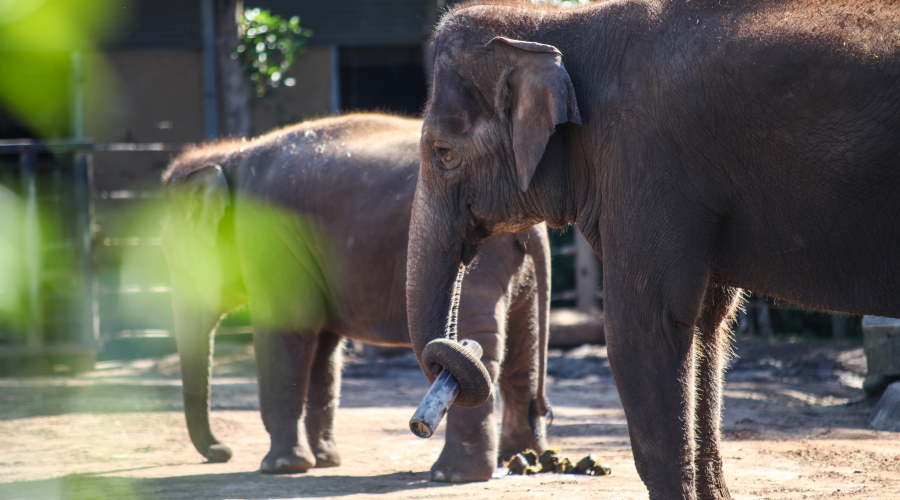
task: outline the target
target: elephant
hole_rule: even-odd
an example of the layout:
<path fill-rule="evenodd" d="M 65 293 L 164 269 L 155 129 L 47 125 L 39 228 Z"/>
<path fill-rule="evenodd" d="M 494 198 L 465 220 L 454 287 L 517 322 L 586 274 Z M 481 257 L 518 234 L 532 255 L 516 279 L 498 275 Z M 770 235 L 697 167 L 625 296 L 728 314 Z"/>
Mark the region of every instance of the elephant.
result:
<path fill-rule="evenodd" d="M 818 310 L 900 317 L 900 189 L 900 3 L 861 0 L 853 2 L 613 0 L 569 9 L 505 1 L 455 6 L 442 17 L 431 42 L 431 85 L 420 144 L 421 166 L 410 230 L 407 295 L 410 334 L 415 354 L 430 380 L 446 364 L 432 343 L 453 341 L 457 335 L 445 322 L 457 283 L 480 246 L 492 235 L 515 232 L 544 221 L 553 228 L 574 222 L 602 261 L 606 338 L 610 364 L 625 412 L 636 467 L 652 498 L 731 498 L 723 476 L 720 437 L 723 371 L 731 353 L 731 319 L 746 289 Z M 468 380 L 481 370 L 474 362 L 450 372 Z M 483 384 L 470 381 L 460 391 L 476 393 Z"/>
<path fill-rule="evenodd" d="M 338 405 L 343 338 L 383 345 L 409 345 L 405 289 L 409 223 L 419 167 L 418 148 L 421 120 L 374 114 L 353 114 L 297 124 L 249 141 L 232 140 L 200 146 L 175 158 L 163 177 L 170 206 L 160 239 L 171 271 L 176 340 L 181 359 L 185 414 L 190 437 L 196 449 L 211 462 L 228 461 L 233 451 L 214 437 L 209 420 L 211 338 L 222 316 L 249 301 L 253 331 L 262 419 L 272 444 L 259 469 L 266 473 L 291 473 L 341 464 L 335 441 L 335 413 Z M 431 470 L 435 481 L 460 482 L 489 480 L 500 459 L 529 448 L 544 450 L 548 410 L 545 381 L 550 299 L 549 242 L 545 225 L 513 234 L 501 235 L 486 242 L 466 280 L 455 314 L 460 336 L 478 341 L 483 348 L 482 363 L 490 380 L 488 400 L 473 405 L 458 397 L 448 413 L 445 447 Z M 493 389 L 495 381 L 502 399 L 502 419 Z"/>

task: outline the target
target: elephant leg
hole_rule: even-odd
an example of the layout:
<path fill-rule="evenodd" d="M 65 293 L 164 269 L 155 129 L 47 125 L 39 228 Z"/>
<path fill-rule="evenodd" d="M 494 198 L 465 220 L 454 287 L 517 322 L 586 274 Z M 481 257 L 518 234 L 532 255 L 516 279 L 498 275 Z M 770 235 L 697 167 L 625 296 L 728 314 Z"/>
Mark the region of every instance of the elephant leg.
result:
<path fill-rule="evenodd" d="M 510 312 L 509 319 L 507 349 L 501 370 L 499 383 L 503 406 L 503 416 L 499 459 L 504 460 L 527 449 L 532 449 L 541 454 L 547 447 L 545 437 L 546 422 L 542 410 L 546 405 L 539 390 L 539 384 L 543 382 L 539 372 L 542 366 L 539 360 L 547 346 L 540 346 L 538 303 L 536 296 L 529 296 Z"/>
<path fill-rule="evenodd" d="M 316 468 L 340 466 L 341 459 L 336 447 L 334 427 L 340 392 L 342 357 L 341 345 L 343 338 L 331 332 L 325 331 L 320 333 L 314 361 L 313 362 L 306 408 L 305 423 L 308 441 L 316 459 Z"/>
<path fill-rule="evenodd" d="M 707 274 L 704 270 L 687 268 L 668 261 L 666 256 L 649 255 L 647 259 L 633 258 L 613 264 L 609 258 L 604 261 L 606 332 L 609 360 L 626 416 L 636 468 L 647 488 L 651 499 L 695 499 L 694 442 L 694 331 L 706 289 Z"/>
<path fill-rule="evenodd" d="M 446 420 L 446 434 L 445 445 L 438 459 L 432 467 L 432 480 L 443 482 L 469 482 L 489 480 L 496 469 L 498 453 L 498 424 L 495 408 L 497 400 L 495 393 L 487 402 L 476 408 L 465 408 L 454 405 L 449 409 Z M 503 350 L 501 337 L 498 333 L 497 322 L 493 315 L 478 317 L 468 315 L 464 318 L 464 304 L 460 304 L 460 339 L 471 339 L 479 342 L 483 349 L 481 360 L 493 380 L 497 380 L 500 363 L 498 359 L 502 354 Z M 472 332 L 471 328 L 478 323 L 485 323 L 479 332 Z"/>
<path fill-rule="evenodd" d="M 731 499 L 730 495 L 726 486 L 722 469 L 722 460 L 719 447 L 720 437 L 722 390 L 724 369 L 730 349 L 730 335 L 731 321 L 736 308 L 740 302 L 742 293 L 740 289 L 711 285 L 707 290 L 704 300 L 703 310 L 697 324 L 696 350 L 697 390 L 696 419 L 696 432 L 697 452 L 694 460 L 698 498 L 712 500 Z"/>
<path fill-rule="evenodd" d="M 310 374 L 318 342 L 318 335 L 314 333 L 304 334 L 268 330 L 257 328 L 254 333 L 254 341 L 262 420 L 271 440 L 271 447 L 260 466 L 261 472 L 274 474 L 304 472 L 316 465 L 316 458 L 309 446 L 305 426 L 298 425 L 302 417 L 308 390 Z"/>
<path fill-rule="evenodd" d="M 213 332 L 219 320 L 219 316 L 200 305 L 192 296 L 181 292 L 185 287 L 173 279 L 173 308 L 177 344 L 180 357 L 185 415 L 190 438 L 196 449 L 211 462 L 227 462 L 233 454 L 228 445 L 220 443 L 212 433 L 210 423 L 210 387 L 212 346 Z"/>

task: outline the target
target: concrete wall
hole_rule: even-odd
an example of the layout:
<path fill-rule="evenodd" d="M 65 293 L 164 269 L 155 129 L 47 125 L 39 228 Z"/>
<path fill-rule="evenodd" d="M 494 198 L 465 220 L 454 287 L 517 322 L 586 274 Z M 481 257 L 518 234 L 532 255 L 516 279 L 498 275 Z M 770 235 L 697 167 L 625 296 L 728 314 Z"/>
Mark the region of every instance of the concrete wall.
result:
<path fill-rule="evenodd" d="M 162 50 L 114 50 L 87 56 L 85 66 L 85 124 L 86 136 L 98 142 L 137 142 L 194 143 L 204 139 L 204 117 L 202 51 L 190 49 L 167 49 Z M 331 113 L 331 49 L 327 47 L 308 47 L 306 53 L 284 77 L 297 80 L 294 87 L 282 86 L 273 94 L 255 103 L 253 111 L 253 134 L 258 135 L 278 127 Z"/>
<path fill-rule="evenodd" d="M 202 60 L 200 49 L 164 49 L 160 50 L 112 50 L 86 57 L 85 72 L 85 134 L 98 142 L 155 142 L 178 143 L 197 142 L 203 140 L 204 125 Z"/>

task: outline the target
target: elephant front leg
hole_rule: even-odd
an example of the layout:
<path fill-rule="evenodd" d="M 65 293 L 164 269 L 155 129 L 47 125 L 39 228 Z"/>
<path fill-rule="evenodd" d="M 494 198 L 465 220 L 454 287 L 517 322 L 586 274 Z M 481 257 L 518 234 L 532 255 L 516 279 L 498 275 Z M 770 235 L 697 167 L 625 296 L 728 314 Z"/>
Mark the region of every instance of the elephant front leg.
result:
<path fill-rule="evenodd" d="M 445 445 L 438 459 L 432 467 L 432 480 L 442 482 L 469 482 L 489 480 L 496 469 L 498 453 L 498 424 L 495 412 L 496 394 L 486 402 L 477 408 L 464 408 L 454 405 L 449 409 L 446 420 L 446 434 Z M 496 358 L 498 350 L 498 335 L 494 333 L 486 334 L 460 335 L 461 339 L 472 339 L 480 343 L 483 349 L 482 361 L 494 381 L 500 366 Z"/>
<path fill-rule="evenodd" d="M 503 362 L 499 383 L 503 405 L 503 416 L 500 443 L 500 460 L 506 460 L 527 449 L 532 449 L 541 454 L 547 447 L 545 438 L 546 426 L 544 411 L 548 402 L 538 400 L 543 397 L 539 388 L 542 378 L 539 372 L 541 368 L 540 356 L 544 355 L 547 346 L 541 346 L 539 305 L 537 296 L 529 296 L 517 307 L 510 311 L 509 318 L 507 349 Z"/>
<path fill-rule="evenodd" d="M 342 462 L 338 452 L 335 439 L 335 419 L 339 401 L 341 377 L 342 353 L 340 348 L 342 337 L 324 330 L 320 335 L 310 378 L 310 383 L 306 409 L 305 423 L 309 444 L 315 456 L 317 468 L 338 466 Z"/>
<path fill-rule="evenodd" d="M 274 474 L 304 472 L 316 466 L 316 458 L 309 446 L 305 427 L 297 425 L 302 417 L 308 389 L 311 368 L 316 351 L 319 336 L 314 333 L 302 335 L 292 332 L 283 332 L 257 329 L 254 334 L 261 414 L 264 425 L 271 438 L 271 447 L 260 466 L 261 472 Z"/>
<path fill-rule="evenodd" d="M 704 500 L 722 500 L 731 498 L 724 479 L 720 446 L 721 409 L 724 366 L 727 362 L 727 354 L 730 349 L 730 331 L 733 314 L 741 299 L 742 290 L 738 289 L 713 285 L 708 288 L 704 301 L 703 311 L 697 325 L 697 385 L 698 389 L 696 413 L 697 423 L 697 453 L 695 457 L 696 485 L 698 497 Z"/>
<path fill-rule="evenodd" d="M 609 360 L 626 416 L 636 468 L 647 488 L 651 499 L 695 499 L 694 440 L 694 325 L 699 316 L 706 285 L 706 273 L 680 269 L 668 262 L 658 266 L 654 261 L 632 261 L 616 266 L 607 259 L 604 263 L 604 277 L 606 332 Z"/>

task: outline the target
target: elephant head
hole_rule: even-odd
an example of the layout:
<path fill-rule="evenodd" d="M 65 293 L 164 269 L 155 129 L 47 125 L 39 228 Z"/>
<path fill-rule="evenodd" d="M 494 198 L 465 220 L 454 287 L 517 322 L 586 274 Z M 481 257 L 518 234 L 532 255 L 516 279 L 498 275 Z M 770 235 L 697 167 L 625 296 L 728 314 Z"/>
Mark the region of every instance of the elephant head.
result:
<path fill-rule="evenodd" d="M 561 53 L 553 46 L 498 37 L 474 46 L 469 38 L 451 34 L 435 38 L 432 96 L 426 111 L 420 145 L 421 170 L 412 212 L 407 273 L 407 302 L 411 343 L 423 371 L 432 382 L 443 367 L 449 369 L 460 381 L 459 406 L 478 406 L 490 395 L 490 383 L 479 360 L 462 360 L 463 353 L 455 346 L 455 305 L 458 300 L 465 268 L 475 257 L 481 244 L 494 233 L 521 231 L 548 218 L 542 207 L 550 180 L 538 189 L 535 183 L 537 168 L 557 125 L 568 122 L 581 123 L 572 82 L 563 65 Z"/>

